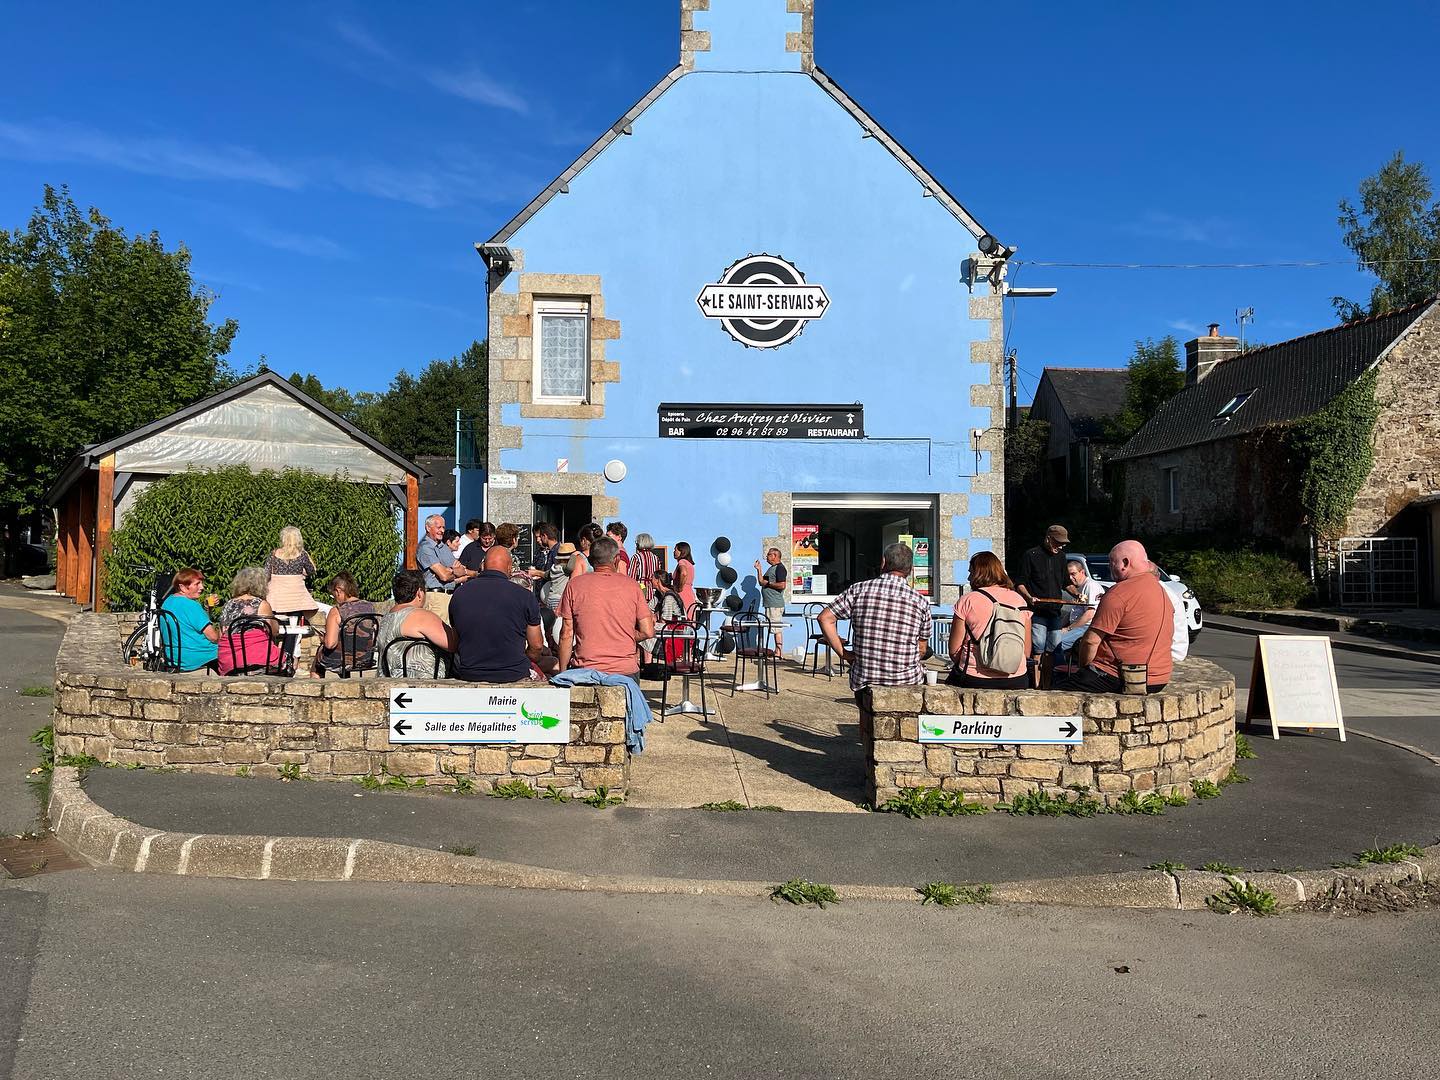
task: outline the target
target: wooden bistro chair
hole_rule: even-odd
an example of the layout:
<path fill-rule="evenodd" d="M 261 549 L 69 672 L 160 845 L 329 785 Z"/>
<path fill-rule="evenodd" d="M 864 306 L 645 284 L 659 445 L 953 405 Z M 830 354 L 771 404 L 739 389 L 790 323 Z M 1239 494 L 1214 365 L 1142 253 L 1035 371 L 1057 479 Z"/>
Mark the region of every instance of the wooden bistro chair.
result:
<path fill-rule="evenodd" d="M 376 671 L 376 644 L 379 632 L 380 616 L 374 613 L 361 613 L 348 616 L 342 620 L 339 632 L 341 656 L 340 678 L 347 679 L 353 674 L 359 675 L 365 671 Z"/>

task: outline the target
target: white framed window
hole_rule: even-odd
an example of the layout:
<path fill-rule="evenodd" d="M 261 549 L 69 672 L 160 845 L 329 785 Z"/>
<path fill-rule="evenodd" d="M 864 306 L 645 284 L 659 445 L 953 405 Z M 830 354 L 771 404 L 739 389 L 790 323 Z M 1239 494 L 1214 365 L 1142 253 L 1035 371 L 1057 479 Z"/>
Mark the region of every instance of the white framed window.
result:
<path fill-rule="evenodd" d="M 1218 423 L 1227 423 L 1231 418 L 1248 400 L 1255 392 L 1253 388 L 1234 396 L 1217 412 L 1212 421 Z"/>
<path fill-rule="evenodd" d="M 1180 474 L 1179 467 L 1169 467 L 1164 470 L 1167 508 L 1170 513 L 1179 513 L 1181 508 Z"/>
<path fill-rule="evenodd" d="M 532 396 L 535 403 L 567 404 L 584 403 L 588 400 L 590 381 L 589 358 L 589 303 L 584 300 L 562 299 L 537 299 L 533 306 L 533 359 Z"/>
<path fill-rule="evenodd" d="M 854 582 L 877 576 L 884 547 L 907 536 L 916 556 L 910 583 L 935 603 L 939 593 L 938 497 L 924 494 L 796 494 L 792 495 L 792 544 L 785 561 L 789 572 L 792 605 L 835 598 Z"/>

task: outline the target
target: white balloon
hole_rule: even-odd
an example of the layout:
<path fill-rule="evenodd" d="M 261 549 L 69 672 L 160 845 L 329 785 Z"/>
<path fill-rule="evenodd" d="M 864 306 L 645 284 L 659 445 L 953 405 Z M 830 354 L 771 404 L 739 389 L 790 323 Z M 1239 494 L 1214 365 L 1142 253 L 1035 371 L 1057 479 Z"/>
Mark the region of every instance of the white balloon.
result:
<path fill-rule="evenodd" d="M 730 566 L 732 562 L 732 558 L 730 552 L 723 552 L 715 555 L 715 560 L 718 565 L 722 567 L 726 567 Z"/>

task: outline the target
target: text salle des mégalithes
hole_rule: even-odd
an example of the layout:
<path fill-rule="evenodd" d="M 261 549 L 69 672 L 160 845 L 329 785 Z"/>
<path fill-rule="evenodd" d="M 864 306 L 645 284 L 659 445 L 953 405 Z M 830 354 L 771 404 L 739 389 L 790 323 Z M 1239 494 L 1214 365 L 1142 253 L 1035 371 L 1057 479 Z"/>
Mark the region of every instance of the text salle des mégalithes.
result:
<path fill-rule="evenodd" d="M 817 292 L 753 290 L 720 292 L 714 294 L 721 304 L 721 310 L 729 312 L 757 312 L 794 313 L 820 311 L 824 304 Z"/>

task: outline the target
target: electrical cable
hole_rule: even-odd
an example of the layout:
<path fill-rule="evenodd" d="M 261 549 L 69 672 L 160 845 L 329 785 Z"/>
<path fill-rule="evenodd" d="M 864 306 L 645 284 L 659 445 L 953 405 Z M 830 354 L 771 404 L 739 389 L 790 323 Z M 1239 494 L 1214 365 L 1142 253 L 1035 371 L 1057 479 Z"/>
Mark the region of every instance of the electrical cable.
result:
<path fill-rule="evenodd" d="M 1299 268 L 1315 268 L 1356 265 L 1354 260 L 1318 260 L 1226 263 L 1118 263 L 1023 260 L 1012 260 L 1010 266 L 1028 265 L 1036 267 L 1070 269 L 1176 270 Z M 1366 270 L 1373 266 L 1440 263 L 1440 257 L 1419 257 L 1418 258 L 1396 259 L 1361 260 L 1356 268 Z"/>

